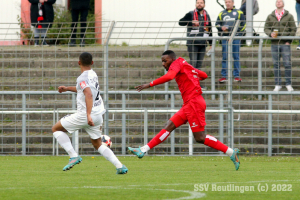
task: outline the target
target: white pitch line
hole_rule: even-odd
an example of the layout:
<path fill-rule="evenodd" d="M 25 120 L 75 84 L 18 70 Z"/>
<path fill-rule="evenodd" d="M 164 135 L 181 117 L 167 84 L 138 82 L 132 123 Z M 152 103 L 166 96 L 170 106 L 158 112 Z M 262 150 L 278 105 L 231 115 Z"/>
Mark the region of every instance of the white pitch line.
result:
<path fill-rule="evenodd" d="M 184 190 L 166 189 L 162 189 L 138 188 L 125 188 L 118 186 L 84 186 L 82 187 L 65 187 L 63 188 L 74 189 L 86 188 L 95 189 L 120 189 L 131 190 L 135 189 L 146 190 L 154 190 L 163 191 L 178 192 L 187 193 L 191 196 L 187 196 L 174 199 L 165 199 L 168 200 L 179 200 L 192 199 L 196 199 L 201 198 L 206 196 L 206 194 L 204 193 L 192 191 Z M 60 188 L 61 190 L 61 187 Z"/>
<path fill-rule="evenodd" d="M 151 187 L 160 185 L 161 186 L 171 186 L 182 185 L 186 185 L 203 184 L 226 184 L 230 183 L 234 184 L 243 183 L 255 183 L 272 182 L 296 182 L 300 181 L 300 180 L 264 180 L 262 181 L 255 181 L 239 182 L 204 182 L 200 183 L 202 182 L 196 183 L 182 183 L 166 184 L 159 184 L 151 185 L 153 184 L 141 185 L 143 186 L 147 186 Z M 138 186 L 142 186 L 140 185 L 127 185 L 130 186 L 134 187 Z"/>

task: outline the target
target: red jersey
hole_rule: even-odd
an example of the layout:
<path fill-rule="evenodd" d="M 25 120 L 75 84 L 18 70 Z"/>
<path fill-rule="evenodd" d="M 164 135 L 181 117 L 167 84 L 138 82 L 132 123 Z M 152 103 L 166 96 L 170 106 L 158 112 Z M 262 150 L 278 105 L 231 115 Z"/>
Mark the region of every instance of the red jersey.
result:
<path fill-rule="evenodd" d="M 171 65 L 169 69 L 167 74 L 160 78 L 159 78 L 149 84 L 153 86 L 172 80 L 174 77 L 177 83 L 183 99 L 183 102 L 186 103 L 191 99 L 202 94 L 202 92 L 199 81 L 202 80 L 206 79 L 208 77 L 206 73 L 195 68 L 191 65 L 184 59 L 180 57 L 174 61 Z"/>

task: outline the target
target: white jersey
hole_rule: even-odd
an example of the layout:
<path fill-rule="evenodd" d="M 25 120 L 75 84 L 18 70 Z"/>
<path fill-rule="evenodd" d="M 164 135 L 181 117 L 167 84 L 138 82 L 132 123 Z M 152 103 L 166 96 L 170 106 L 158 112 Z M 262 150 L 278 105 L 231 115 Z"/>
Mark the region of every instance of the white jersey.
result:
<path fill-rule="evenodd" d="M 91 70 L 84 71 L 77 79 L 76 90 L 77 88 L 77 112 L 82 113 L 86 113 L 86 107 L 85 96 L 83 92 L 85 88 L 89 87 L 91 89 L 93 98 L 93 105 L 92 109 L 91 114 L 101 114 L 105 113 L 105 111 L 102 98 L 101 99 L 99 88 L 98 77 L 96 73 L 91 69 Z"/>

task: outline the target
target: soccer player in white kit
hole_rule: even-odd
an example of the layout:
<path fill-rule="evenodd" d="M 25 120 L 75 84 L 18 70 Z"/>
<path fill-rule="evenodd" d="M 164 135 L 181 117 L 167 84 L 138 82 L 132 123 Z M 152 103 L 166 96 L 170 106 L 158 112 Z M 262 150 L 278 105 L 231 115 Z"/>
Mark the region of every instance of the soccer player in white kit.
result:
<path fill-rule="evenodd" d="M 70 139 L 66 132 L 72 133 L 80 129 L 84 129 L 90 136 L 92 144 L 96 150 L 115 166 L 118 174 L 126 174 L 128 170 L 125 165 L 123 165 L 108 147 L 102 144 L 101 138 L 103 118 L 102 117 L 105 111 L 102 99 L 100 95 L 99 89 L 98 76 L 91 68 L 92 63 L 93 65 L 92 56 L 90 53 L 85 52 L 80 55 L 78 64 L 79 64 L 81 71 L 81 75 L 77 79 L 76 86 L 59 86 L 58 90 L 60 93 L 68 91 L 75 92 L 77 93 L 77 112 L 71 115 L 65 116 L 52 127 L 53 134 L 59 143 L 70 156 L 69 162 L 63 169 L 63 171 L 70 170 L 74 165 L 79 164 L 83 159 L 77 154 L 72 146 Z"/>

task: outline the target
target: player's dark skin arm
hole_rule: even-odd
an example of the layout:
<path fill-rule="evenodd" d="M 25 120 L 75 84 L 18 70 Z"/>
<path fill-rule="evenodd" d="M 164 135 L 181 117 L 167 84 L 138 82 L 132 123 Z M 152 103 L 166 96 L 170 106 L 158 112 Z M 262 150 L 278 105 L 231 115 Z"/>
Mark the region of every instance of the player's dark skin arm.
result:
<path fill-rule="evenodd" d="M 86 108 L 88 124 L 91 126 L 94 126 L 93 119 L 92 121 L 91 113 L 93 105 L 93 98 L 91 90 L 88 86 L 87 88 L 85 88 L 83 92 L 85 96 L 85 99 L 87 108 Z M 99 139 L 91 139 L 91 142 L 95 149 L 98 150 L 102 143 L 101 138 L 97 138 Z"/>
<path fill-rule="evenodd" d="M 92 121 L 91 113 L 93 105 L 93 96 L 90 88 L 88 87 L 84 89 L 83 92 L 85 96 L 86 108 L 87 117 L 87 121 L 90 126 L 94 126 L 93 119 Z"/>
<path fill-rule="evenodd" d="M 69 91 L 77 93 L 77 91 L 76 86 L 59 86 L 58 89 L 59 94 L 60 93 Z"/>

